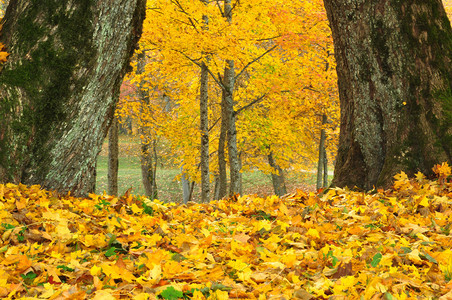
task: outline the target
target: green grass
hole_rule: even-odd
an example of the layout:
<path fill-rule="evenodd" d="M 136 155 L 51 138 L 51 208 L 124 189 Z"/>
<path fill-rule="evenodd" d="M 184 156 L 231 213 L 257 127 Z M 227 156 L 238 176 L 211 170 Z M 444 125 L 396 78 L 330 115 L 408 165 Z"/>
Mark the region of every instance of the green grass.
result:
<path fill-rule="evenodd" d="M 118 194 L 122 195 L 131 187 L 134 195 L 144 195 L 144 190 L 141 178 L 141 171 L 139 153 L 139 139 L 129 136 L 120 136 L 119 141 L 120 152 L 119 159 L 118 186 Z M 177 203 L 182 201 L 182 190 L 180 181 L 175 179 L 180 173 L 180 169 L 168 167 L 157 168 L 157 176 L 158 198 L 165 202 L 175 202 Z M 253 172 L 244 172 L 242 178 L 243 190 L 243 194 L 257 194 L 260 196 L 266 196 L 274 194 L 270 175 L 266 175 L 259 171 Z M 288 192 L 293 192 L 297 189 L 313 190 L 315 188 L 316 174 L 307 172 L 291 172 L 286 175 L 286 184 Z M 106 140 L 102 151 L 98 158 L 97 167 L 97 172 L 96 193 L 100 194 L 107 190 L 107 176 L 108 166 L 106 146 L 108 142 Z M 199 199 L 200 191 L 199 185 L 195 185 L 193 197 L 195 201 Z M 332 176 L 328 176 L 331 182 Z M 211 186 L 213 191 L 214 185 Z"/>
<path fill-rule="evenodd" d="M 118 191 L 119 195 L 123 195 L 129 188 L 132 188 L 132 193 L 136 195 L 144 195 L 145 193 L 142 183 L 140 163 L 140 158 L 133 156 L 127 157 L 119 157 L 118 184 Z M 161 200 L 168 201 L 179 202 L 182 197 L 180 182 L 173 179 L 179 174 L 179 169 L 157 169 L 157 184 Z M 107 190 L 107 180 L 108 164 L 107 157 L 103 156 L 98 157 L 96 191 L 98 193 L 102 193 Z"/>

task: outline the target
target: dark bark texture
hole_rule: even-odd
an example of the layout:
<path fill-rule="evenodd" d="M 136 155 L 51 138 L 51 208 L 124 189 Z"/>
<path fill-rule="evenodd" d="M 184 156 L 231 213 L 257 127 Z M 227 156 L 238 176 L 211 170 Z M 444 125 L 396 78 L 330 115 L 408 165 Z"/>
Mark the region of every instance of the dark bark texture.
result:
<path fill-rule="evenodd" d="M 113 0 L 109 1 L 95 0 L 62 1 L 54 0 L 12 0 L 9 5 L 4 20 L 0 41 L 5 44 L 10 55 L 7 62 L 0 69 L 0 181 L 21 182 L 27 184 L 39 184 L 46 188 L 63 192 L 70 191 L 76 195 L 85 195 L 91 191 L 96 159 L 112 119 L 120 85 L 141 32 L 142 23 L 145 13 L 145 0 Z"/>
<path fill-rule="evenodd" d="M 393 175 L 402 170 L 411 175 L 419 171 L 429 175 L 434 164 L 451 160 L 452 141 L 452 30 L 441 0 L 352 0 L 348 1 L 324 0 L 334 39 L 341 107 L 341 122 L 338 154 L 333 185 L 365 188 L 370 189 L 374 186 L 388 187 L 391 183 Z"/>
<path fill-rule="evenodd" d="M 114 117 L 108 133 L 108 195 L 118 195 L 118 177 L 119 159 L 118 161 L 119 153 L 119 123 L 116 117 Z"/>

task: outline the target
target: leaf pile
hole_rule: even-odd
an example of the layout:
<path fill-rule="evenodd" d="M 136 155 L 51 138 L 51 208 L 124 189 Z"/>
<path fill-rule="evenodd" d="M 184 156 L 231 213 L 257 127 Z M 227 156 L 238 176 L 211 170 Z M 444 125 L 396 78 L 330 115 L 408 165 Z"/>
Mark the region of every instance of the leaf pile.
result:
<path fill-rule="evenodd" d="M 377 190 L 372 194 L 332 188 L 322 197 L 300 191 L 285 198 L 245 196 L 203 204 L 173 205 L 128 195 L 118 198 L 91 194 L 89 198 L 62 197 L 38 187 L 8 184 L 0 186 L 1 245 L 0 250 L 0 298 L 54 299 L 326 299 L 452 299 L 452 185 L 443 172 L 439 180 L 429 181 L 420 174 L 412 180 L 403 173 L 397 175 L 393 190 Z"/>

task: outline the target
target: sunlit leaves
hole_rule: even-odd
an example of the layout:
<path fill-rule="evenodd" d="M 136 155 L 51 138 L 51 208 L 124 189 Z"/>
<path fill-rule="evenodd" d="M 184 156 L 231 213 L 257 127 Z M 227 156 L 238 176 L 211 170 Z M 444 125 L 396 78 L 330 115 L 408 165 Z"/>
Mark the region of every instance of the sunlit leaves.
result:
<path fill-rule="evenodd" d="M 174 205 L 128 195 L 121 198 L 93 194 L 85 199 L 55 195 L 36 186 L 0 185 L 1 226 L 0 265 L 0 297 L 5 298 L 32 297 L 55 298 L 59 295 L 73 299 L 91 298 L 96 299 L 130 298 L 139 299 L 229 299 L 234 298 L 261 299 L 284 295 L 288 299 L 301 296 L 305 299 L 338 296 L 350 298 L 382 298 L 405 299 L 418 297 L 445 298 L 451 286 L 452 269 L 451 208 L 452 185 L 450 179 L 431 181 L 418 174 L 414 179 L 399 173 L 396 177 L 397 188 L 370 194 L 339 189 L 331 189 L 321 197 L 300 191 L 283 199 L 276 197 L 260 198 L 253 196 L 246 196 L 204 204 Z"/>
<path fill-rule="evenodd" d="M 318 137 L 321 127 L 321 115 L 328 114 L 328 150 L 333 154 L 338 134 L 337 127 L 339 115 L 335 67 L 331 35 L 322 1 L 271 1 L 255 0 L 243 2 L 233 2 L 233 17 L 230 23 L 222 13 L 223 2 L 183 1 L 155 0 L 148 2 L 148 10 L 140 43 L 147 56 L 145 73 L 131 75 L 132 81 L 146 90 L 151 103 L 144 105 L 132 97 L 120 102 L 120 117 L 133 117 L 141 128 L 146 128 L 146 133 L 141 136 L 146 142 L 146 136 L 160 136 L 170 143 L 170 150 L 165 153 L 195 181 L 199 181 L 200 143 L 199 120 L 199 62 L 205 61 L 216 80 L 211 79 L 209 90 L 210 152 L 215 154 L 218 146 L 221 112 L 221 91 L 219 86 L 226 59 L 233 59 L 237 73 L 246 68 L 236 80 L 234 94 L 235 110 L 239 110 L 258 99 L 256 103 L 237 114 L 237 139 L 242 162 L 242 170 L 258 169 L 266 173 L 275 172 L 268 164 L 267 157 L 271 150 L 275 160 L 281 168 L 310 169 L 316 159 Z M 217 173 L 218 164 L 216 155 L 211 155 L 211 174 Z M 209 24 L 203 27 L 202 15 L 208 16 Z M 261 57 L 269 48 L 273 50 Z"/>

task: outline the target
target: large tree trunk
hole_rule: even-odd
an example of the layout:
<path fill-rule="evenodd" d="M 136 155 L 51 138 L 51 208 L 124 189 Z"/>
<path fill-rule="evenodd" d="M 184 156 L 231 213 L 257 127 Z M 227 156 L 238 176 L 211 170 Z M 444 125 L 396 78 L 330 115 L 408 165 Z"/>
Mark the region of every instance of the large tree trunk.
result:
<path fill-rule="evenodd" d="M 118 195 L 118 172 L 119 162 L 118 158 L 119 154 L 119 145 L 118 141 L 119 129 L 119 123 L 116 117 L 114 117 L 108 133 L 108 195 Z"/>
<path fill-rule="evenodd" d="M 440 0 L 410 0 L 402 1 L 356 0 L 346 1 L 324 0 L 334 39 L 341 107 L 341 127 L 337 160 L 333 185 L 340 186 L 358 187 L 369 189 L 375 186 L 387 186 L 391 183 L 393 175 L 402 170 L 410 174 L 420 171 L 430 175 L 433 164 L 445 161 L 451 161 L 452 140 L 452 32 L 450 24 Z"/>
<path fill-rule="evenodd" d="M 145 0 L 119 1 L 84 0 L 76 1 L 36 0 L 12 0 L 7 8 L 0 40 L 5 45 L 10 55 L 7 62 L 0 69 L 0 182 L 14 181 L 29 184 L 40 184 L 44 187 L 62 192 L 69 191 L 76 195 L 85 195 L 92 190 L 96 159 L 111 122 L 116 103 L 120 85 L 141 32 L 142 21 L 145 13 Z"/>

